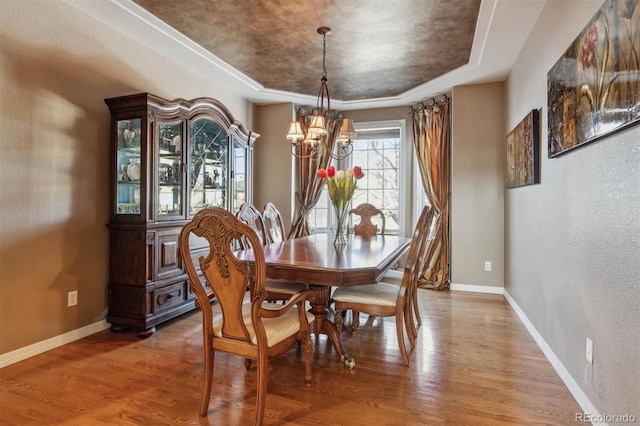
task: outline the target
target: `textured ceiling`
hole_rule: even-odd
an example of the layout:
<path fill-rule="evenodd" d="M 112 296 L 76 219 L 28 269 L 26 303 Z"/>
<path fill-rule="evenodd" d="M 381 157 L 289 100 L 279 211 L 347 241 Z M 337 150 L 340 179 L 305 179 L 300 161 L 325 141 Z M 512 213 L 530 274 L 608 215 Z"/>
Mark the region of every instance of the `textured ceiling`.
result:
<path fill-rule="evenodd" d="M 331 98 L 346 101 L 392 97 L 406 92 L 468 63 L 480 8 L 481 0 L 393 0 L 346 1 L 330 0 L 186 0 L 133 0 L 140 6 L 251 79 L 268 89 L 314 96 L 318 93 L 322 68 L 322 36 L 315 31 L 321 26 L 331 27 L 333 31 L 326 39 L 326 67 Z"/>

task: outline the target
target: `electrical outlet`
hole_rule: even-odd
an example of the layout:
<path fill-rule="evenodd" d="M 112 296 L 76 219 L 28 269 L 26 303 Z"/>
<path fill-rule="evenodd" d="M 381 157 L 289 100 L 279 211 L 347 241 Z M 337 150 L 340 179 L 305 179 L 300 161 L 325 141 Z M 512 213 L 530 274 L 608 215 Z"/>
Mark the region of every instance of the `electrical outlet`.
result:
<path fill-rule="evenodd" d="M 593 362 L 593 343 L 591 339 L 587 337 L 586 340 L 586 351 L 585 355 L 588 362 L 591 363 Z"/>
<path fill-rule="evenodd" d="M 492 269 L 492 265 L 491 261 L 485 261 L 484 266 L 485 271 L 491 271 Z"/>
<path fill-rule="evenodd" d="M 68 307 L 74 306 L 77 305 L 78 292 L 77 291 L 72 291 L 68 292 Z"/>

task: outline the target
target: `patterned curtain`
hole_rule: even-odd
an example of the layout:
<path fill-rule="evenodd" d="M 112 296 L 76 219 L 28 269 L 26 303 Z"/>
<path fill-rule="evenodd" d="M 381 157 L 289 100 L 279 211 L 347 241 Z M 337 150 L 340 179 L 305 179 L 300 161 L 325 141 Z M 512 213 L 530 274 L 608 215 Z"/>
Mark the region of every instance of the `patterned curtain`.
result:
<path fill-rule="evenodd" d="M 431 232 L 435 235 L 434 248 L 427 253 L 428 258 L 426 262 L 425 270 L 422 274 L 421 287 L 440 290 L 449 287 L 449 234 L 450 164 L 450 98 L 446 95 L 442 95 L 438 101 L 431 99 L 426 106 L 422 102 L 416 107 L 411 107 L 410 112 L 413 117 L 413 139 L 423 184 L 428 199 L 435 210 L 435 215 L 430 227 Z"/>
<path fill-rule="evenodd" d="M 324 181 L 317 176 L 317 171 L 322 168 L 326 169 L 329 165 L 334 146 L 339 134 L 339 119 L 335 118 L 329 118 L 327 127 L 329 131 L 325 138 L 326 149 L 320 149 L 318 156 L 309 156 L 305 158 L 296 158 L 295 165 L 296 172 L 295 183 L 295 205 L 294 218 L 291 229 L 288 236 L 289 239 L 310 235 L 311 231 L 309 219 L 309 214 L 317 202 L 322 192 L 324 185 Z M 302 129 L 305 136 L 309 125 L 309 116 L 301 116 L 300 119 Z M 306 144 L 302 143 L 303 155 L 309 155 L 311 150 Z"/>

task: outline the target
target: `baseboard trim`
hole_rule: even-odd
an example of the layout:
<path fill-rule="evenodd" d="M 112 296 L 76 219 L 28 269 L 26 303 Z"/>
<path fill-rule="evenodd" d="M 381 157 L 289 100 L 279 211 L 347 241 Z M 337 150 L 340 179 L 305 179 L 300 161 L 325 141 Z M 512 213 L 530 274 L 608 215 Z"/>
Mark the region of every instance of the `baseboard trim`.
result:
<path fill-rule="evenodd" d="M 504 287 L 490 286 L 477 285 L 467 284 L 460 284 L 450 283 L 450 290 L 460 291 L 473 292 L 493 294 L 504 294 Z"/>
<path fill-rule="evenodd" d="M 552 366 L 568 389 L 576 401 L 582 409 L 584 413 L 589 413 L 592 419 L 601 417 L 598 411 L 578 384 L 550 347 L 538 332 L 521 309 L 505 289 L 504 295 L 509 304 L 528 331 Z M 607 423 L 600 423 L 592 422 L 592 424 L 597 425 L 607 426 Z"/>
<path fill-rule="evenodd" d="M 2 368 L 40 354 L 96 333 L 104 330 L 110 327 L 106 320 L 103 320 L 66 333 L 13 351 L 0 355 L 0 368 Z"/>

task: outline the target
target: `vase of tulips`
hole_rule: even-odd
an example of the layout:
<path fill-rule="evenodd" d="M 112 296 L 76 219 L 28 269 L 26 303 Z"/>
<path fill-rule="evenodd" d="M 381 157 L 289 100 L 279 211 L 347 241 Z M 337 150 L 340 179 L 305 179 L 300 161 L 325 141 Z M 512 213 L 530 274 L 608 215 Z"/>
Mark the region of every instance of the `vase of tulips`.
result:
<path fill-rule="evenodd" d="M 328 191 L 336 216 L 336 222 L 334 228 L 334 236 L 333 241 L 334 245 L 345 245 L 347 242 L 346 236 L 348 223 L 347 225 L 349 204 L 357 187 L 357 181 L 365 176 L 360 166 L 355 166 L 346 170 L 340 170 L 336 171 L 334 166 L 330 166 L 326 169 L 319 169 L 317 173 L 320 178 L 326 181 Z"/>

